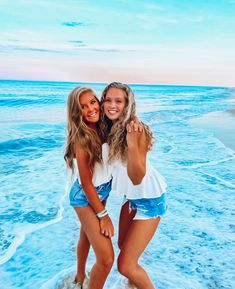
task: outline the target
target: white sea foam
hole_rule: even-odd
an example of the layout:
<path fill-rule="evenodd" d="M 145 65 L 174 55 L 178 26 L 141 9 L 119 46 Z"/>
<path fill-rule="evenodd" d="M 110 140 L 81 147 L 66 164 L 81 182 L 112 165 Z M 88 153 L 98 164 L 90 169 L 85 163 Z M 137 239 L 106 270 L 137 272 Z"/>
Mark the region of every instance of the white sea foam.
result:
<path fill-rule="evenodd" d="M 59 208 L 58 213 L 56 218 L 44 223 L 35 225 L 36 224 L 32 225 L 25 224 L 23 228 L 17 228 L 14 233 L 15 237 L 14 240 L 9 247 L 4 255 L 0 257 L 0 265 L 4 264 L 5 263 L 12 258 L 12 257 L 16 252 L 17 248 L 24 242 L 26 235 L 30 234 L 41 229 L 51 225 L 57 223 L 62 219 L 63 215 L 64 208 L 63 206 L 63 202 L 67 194 L 67 190 L 65 190 L 66 193 L 62 196 L 59 202 Z"/>
<path fill-rule="evenodd" d="M 70 289 L 75 286 L 74 285 L 73 283 L 75 276 L 75 266 L 73 266 L 69 268 L 61 271 L 59 272 L 49 280 L 43 284 L 40 288 L 41 289 Z"/>
<path fill-rule="evenodd" d="M 210 161 L 202 163 L 198 163 L 191 165 L 180 165 L 176 164 L 177 166 L 181 168 L 194 169 L 204 167 L 215 166 L 221 163 L 223 163 L 231 160 L 235 158 L 233 157 L 229 157 L 224 159 L 214 161 Z"/>
<path fill-rule="evenodd" d="M 235 184 L 232 183 L 219 177 L 215 175 L 210 173 L 211 174 L 207 173 L 207 175 L 217 180 L 218 180 L 219 183 L 224 185 L 229 188 L 235 189 Z"/>

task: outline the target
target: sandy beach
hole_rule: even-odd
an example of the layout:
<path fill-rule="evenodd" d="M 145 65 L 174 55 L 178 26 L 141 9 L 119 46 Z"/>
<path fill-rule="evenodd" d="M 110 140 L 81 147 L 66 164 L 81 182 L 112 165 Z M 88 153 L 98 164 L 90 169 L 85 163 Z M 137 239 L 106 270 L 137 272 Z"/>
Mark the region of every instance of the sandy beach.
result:
<path fill-rule="evenodd" d="M 234 151 L 235 151 L 235 109 L 225 111 L 221 111 L 209 113 L 199 118 L 194 119 L 189 122 L 199 127 L 212 132 L 215 136 L 217 138 L 226 146 L 230 148 Z"/>

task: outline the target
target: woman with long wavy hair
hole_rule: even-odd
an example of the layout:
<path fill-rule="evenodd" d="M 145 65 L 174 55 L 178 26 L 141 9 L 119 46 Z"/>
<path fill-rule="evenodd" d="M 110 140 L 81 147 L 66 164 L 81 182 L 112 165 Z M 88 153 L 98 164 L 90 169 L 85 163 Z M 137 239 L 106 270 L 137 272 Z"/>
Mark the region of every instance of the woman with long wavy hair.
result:
<path fill-rule="evenodd" d="M 108 167 L 108 146 L 104 141 L 100 133 L 99 121 L 100 115 L 100 104 L 95 94 L 92 89 L 85 87 L 77 87 L 72 90 L 68 96 L 67 105 L 67 142 L 64 157 L 68 167 L 76 177 L 69 194 L 70 199 L 70 203 L 73 207 L 81 223 L 80 232 L 80 236 L 77 247 L 77 272 L 74 283 L 74 289 L 84 289 L 85 266 L 91 244 L 95 253 L 96 261 L 91 270 L 88 285 L 89 289 L 102 289 L 113 264 L 114 254 L 111 239 L 114 233 L 113 225 L 105 208 L 105 204 L 111 190 L 112 179 Z M 76 158 L 77 166 L 73 163 Z"/>
<path fill-rule="evenodd" d="M 116 82 L 113 82 L 104 89 L 101 100 L 101 130 L 109 145 L 109 160 L 113 177 L 113 189 L 123 197 L 124 195 L 124 201 L 120 212 L 118 246 L 119 244 L 120 252 L 118 259 L 118 271 L 129 279 L 128 285 L 131 289 L 135 286 L 139 289 L 155 289 L 147 273 L 144 269 L 138 262 L 139 258 L 147 246 L 156 231 L 162 215 L 166 212 L 165 194 L 166 188 L 166 184 L 164 179 L 152 166 L 148 161 L 147 154 L 153 144 L 153 136 L 148 126 L 136 119 L 134 94 L 128 85 Z"/>

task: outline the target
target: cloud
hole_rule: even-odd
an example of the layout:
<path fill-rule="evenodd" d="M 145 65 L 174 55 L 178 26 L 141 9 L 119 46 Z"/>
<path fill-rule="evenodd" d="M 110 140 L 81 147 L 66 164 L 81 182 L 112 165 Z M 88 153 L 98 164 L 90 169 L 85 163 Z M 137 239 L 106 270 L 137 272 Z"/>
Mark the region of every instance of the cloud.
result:
<path fill-rule="evenodd" d="M 3 51 L 7 52 L 11 50 L 16 51 L 20 51 L 37 52 L 42 52 L 59 53 L 63 53 L 60 51 L 52 49 L 48 49 L 32 47 L 21 46 L 7 45 L 1 45 L 0 48 L 0 52 L 5 52 Z"/>
<path fill-rule="evenodd" d="M 116 52 L 120 52 L 123 50 L 115 49 L 107 49 L 93 48 L 88 48 L 87 51 L 100 52 L 110 52 L 108 53 L 112 52 L 110 53 Z"/>
<path fill-rule="evenodd" d="M 15 50 L 24 51 L 39 52 L 46 52 L 57 53 L 61 53 L 60 51 L 49 49 L 36 48 L 26 47 L 18 47 L 14 48 Z"/>
<path fill-rule="evenodd" d="M 119 53 L 132 52 L 136 51 L 136 46 L 134 45 L 109 45 L 103 44 L 105 45 L 86 45 L 86 48 L 83 49 L 86 51 L 94 52 L 111 53 Z"/>
<path fill-rule="evenodd" d="M 83 44 L 83 41 L 79 40 L 72 40 L 68 42 L 78 44 Z"/>
<path fill-rule="evenodd" d="M 86 25 L 82 22 L 70 21 L 72 22 L 63 22 L 62 25 L 70 27 L 75 27 L 82 26 Z"/>
<path fill-rule="evenodd" d="M 83 41 L 79 40 L 73 40 L 66 42 L 72 44 L 65 44 L 59 45 L 55 43 L 52 45 L 48 43 L 23 43 L 18 41 L 17 45 L 9 43 L 17 41 L 15 40 L 4 44 L 0 45 L 0 52 L 8 52 L 13 51 L 18 52 L 22 51 L 23 52 L 48 53 L 65 54 L 69 55 L 70 54 L 76 54 L 78 50 L 86 52 L 109 53 L 117 53 L 134 51 L 132 47 L 119 46 L 111 45 L 86 45 Z"/>
<path fill-rule="evenodd" d="M 87 46 L 83 41 L 77 40 L 72 40 L 67 42 L 74 44 L 75 47 L 86 47 Z"/>

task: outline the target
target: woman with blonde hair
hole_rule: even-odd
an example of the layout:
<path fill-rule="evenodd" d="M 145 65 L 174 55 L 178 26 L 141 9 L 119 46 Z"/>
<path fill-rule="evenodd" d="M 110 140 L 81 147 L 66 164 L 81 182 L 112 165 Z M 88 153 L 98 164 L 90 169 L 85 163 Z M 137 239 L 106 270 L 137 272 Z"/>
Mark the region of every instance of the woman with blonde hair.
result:
<path fill-rule="evenodd" d="M 118 259 L 118 271 L 129 279 L 129 288 L 135 286 L 139 289 L 155 289 L 147 273 L 138 262 L 139 258 L 146 248 L 156 231 L 162 215 L 165 213 L 166 209 L 165 197 L 166 185 L 164 178 L 154 169 L 148 160 L 147 155 L 153 144 L 153 136 L 148 126 L 136 119 L 134 94 L 128 85 L 116 82 L 113 82 L 104 89 L 101 100 L 101 130 L 109 145 L 109 160 L 113 177 L 113 189 L 122 196 L 124 196 L 124 201 L 121 209 L 119 223 L 119 233 L 118 244 L 120 249 L 120 253 Z"/>
<path fill-rule="evenodd" d="M 67 105 L 67 143 L 64 158 L 68 167 L 76 177 L 69 194 L 70 199 L 70 203 L 73 207 L 81 223 L 80 232 L 80 236 L 77 247 L 77 272 L 73 288 L 82 289 L 85 277 L 85 266 L 91 244 L 96 257 L 96 261 L 91 270 L 88 285 L 89 289 L 102 289 L 113 264 L 114 254 L 111 239 L 114 233 L 113 224 L 105 208 L 105 204 L 111 190 L 111 185 L 112 181 L 107 164 L 108 160 L 108 146 L 101 137 L 99 124 L 100 112 L 100 104 L 95 94 L 92 89 L 85 87 L 77 87 L 72 90 L 68 96 Z M 77 165 L 77 173 L 74 162 L 75 158 Z"/>

